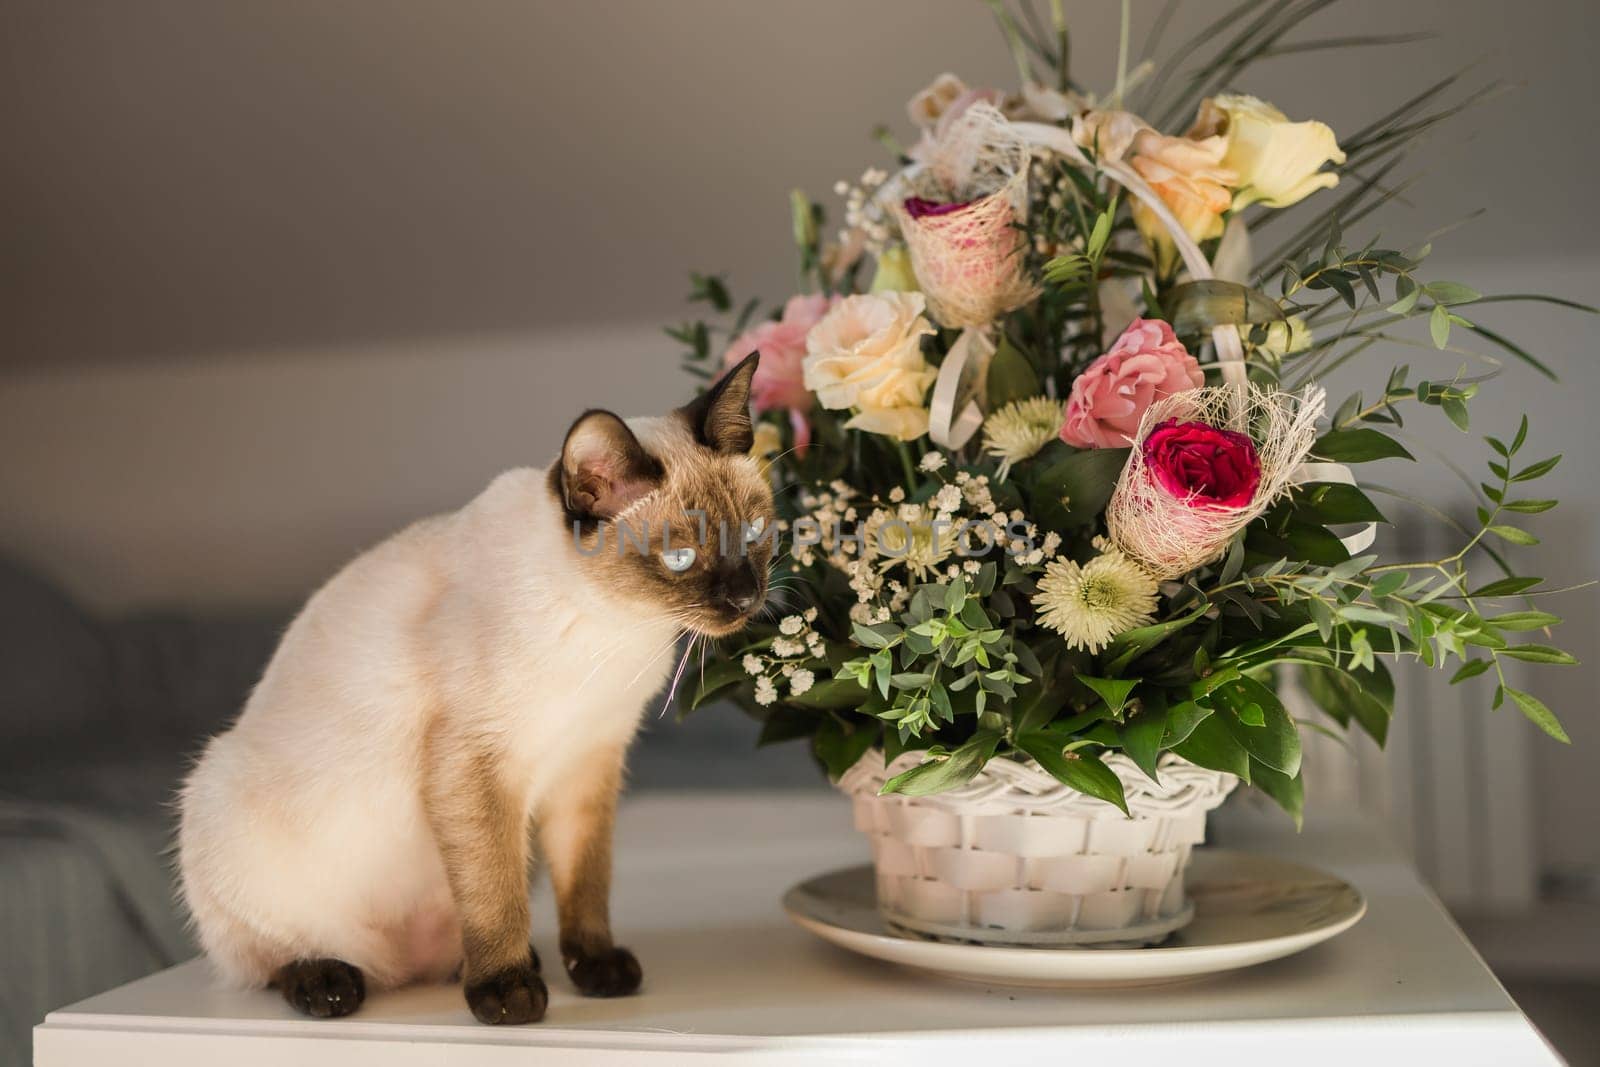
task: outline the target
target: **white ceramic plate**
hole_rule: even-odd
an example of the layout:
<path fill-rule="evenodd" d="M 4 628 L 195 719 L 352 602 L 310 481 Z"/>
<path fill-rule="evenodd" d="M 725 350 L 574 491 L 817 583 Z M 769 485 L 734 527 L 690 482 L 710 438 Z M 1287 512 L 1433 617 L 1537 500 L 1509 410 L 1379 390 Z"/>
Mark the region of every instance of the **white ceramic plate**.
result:
<path fill-rule="evenodd" d="M 1194 854 L 1187 874 L 1187 893 L 1197 908 L 1194 920 L 1160 946 L 1128 949 L 992 947 L 927 941 L 891 932 L 877 912 L 872 867 L 858 866 L 817 876 L 790 889 L 782 902 L 794 922 L 832 943 L 867 956 L 952 978 L 996 984 L 1051 988 L 1102 987 L 1163 983 L 1231 970 L 1288 956 L 1339 934 L 1356 923 L 1366 911 L 1366 903 L 1355 887 L 1324 871 L 1272 857 L 1219 849 L 1198 849 Z"/>

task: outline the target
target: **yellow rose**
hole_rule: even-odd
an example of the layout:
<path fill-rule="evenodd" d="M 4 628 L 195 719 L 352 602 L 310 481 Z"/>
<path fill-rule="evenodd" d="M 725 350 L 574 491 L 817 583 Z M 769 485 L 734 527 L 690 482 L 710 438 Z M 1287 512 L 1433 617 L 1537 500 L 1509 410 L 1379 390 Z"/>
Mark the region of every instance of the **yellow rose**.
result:
<path fill-rule="evenodd" d="M 870 292 L 897 291 L 917 291 L 919 287 L 906 246 L 897 244 L 884 250 L 878 257 L 876 269 L 870 288 Z"/>
<path fill-rule="evenodd" d="M 1346 158 L 1329 126 L 1317 121 L 1291 122 L 1280 110 L 1250 95 L 1224 94 L 1202 101 L 1190 137 L 1224 136 L 1228 147 L 1222 163 L 1237 173 L 1238 187 L 1232 205 L 1234 211 L 1257 201 L 1271 208 L 1287 208 L 1319 189 L 1334 187 L 1338 181 L 1338 174 L 1319 170 L 1326 161 L 1341 165 Z"/>
<path fill-rule="evenodd" d="M 1200 138 L 1166 136 L 1146 127 L 1132 139 L 1128 164 L 1143 177 L 1170 210 L 1187 234 L 1197 242 L 1221 236 L 1224 227 L 1223 216 L 1232 201 L 1231 189 L 1237 184 L 1237 174 L 1222 163 L 1228 144 L 1220 135 Z M 1164 273 L 1175 263 L 1176 251 L 1167 228 L 1146 205 L 1136 200 L 1130 209 L 1137 228 L 1157 253 L 1158 268 Z"/>
<path fill-rule="evenodd" d="M 936 331 L 923 314 L 926 298 L 919 292 L 885 292 L 847 296 L 808 332 L 803 372 L 805 387 L 814 392 L 824 408 L 856 411 L 846 427 L 893 436 L 901 440 L 913 440 L 928 432 L 928 414 L 923 398 L 938 374 L 921 353 L 921 338 Z"/>

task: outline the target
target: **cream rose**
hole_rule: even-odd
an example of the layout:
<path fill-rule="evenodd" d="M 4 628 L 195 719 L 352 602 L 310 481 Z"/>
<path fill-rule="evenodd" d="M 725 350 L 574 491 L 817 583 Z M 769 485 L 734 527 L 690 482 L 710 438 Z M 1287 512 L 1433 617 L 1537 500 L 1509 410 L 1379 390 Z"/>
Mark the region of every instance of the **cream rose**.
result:
<path fill-rule="evenodd" d="M 1329 126 L 1317 121 L 1291 122 L 1280 110 L 1250 95 L 1224 94 L 1202 101 L 1190 137 L 1224 137 L 1228 147 L 1221 163 L 1238 174 L 1237 188 L 1232 205 L 1234 211 L 1256 201 L 1274 209 L 1291 206 L 1315 191 L 1337 185 L 1339 175 L 1319 169 L 1327 162 L 1342 164 L 1346 158 Z"/>
<path fill-rule="evenodd" d="M 804 362 L 804 382 L 825 408 L 855 410 L 846 426 L 910 441 L 928 432 L 928 413 L 923 399 L 938 373 L 922 356 L 921 338 L 936 331 L 924 316 L 925 298 L 920 292 L 883 292 L 846 297 L 813 327 L 807 337 L 807 355 Z"/>
<path fill-rule="evenodd" d="M 1188 235 L 1197 242 L 1221 236 L 1224 227 L 1223 216 L 1232 201 L 1231 189 L 1237 185 L 1237 174 L 1223 163 L 1228 143 L 1222 136 L 1194 137 L 1171 137 L 1145 127 L 1133 137 L 1128 163 L 1143 177 L 1171 211 Z M 1135 201 L 1131 209 L 1136 227 L 1157 252 L 1158 264 L 1164 272 L 1174 263 L 1175 248 L 1167 228 L 1143 202 Z"/>

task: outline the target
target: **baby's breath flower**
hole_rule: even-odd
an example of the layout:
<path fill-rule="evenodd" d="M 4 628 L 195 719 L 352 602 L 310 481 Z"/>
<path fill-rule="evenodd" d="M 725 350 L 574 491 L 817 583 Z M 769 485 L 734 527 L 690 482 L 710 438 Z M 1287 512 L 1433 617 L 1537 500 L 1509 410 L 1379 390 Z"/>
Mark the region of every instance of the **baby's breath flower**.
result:
<path fill-rule="evenodd" d="M 772 650 L 775 655 L 782 657 L 787 657 L 805 654 L 804 644 L 800 641 L 785 637 L 775 637 L 772 644 Z"/>
<path fill-rule="evenodd" d="M 795 671 L 790 677 L 790 689 L 792 695 L 799 696 L 811 689 L 814 683 L 814 676 L 811 671 L 802 668 Z"/>
<path fill-rule="evenodd" d="M 765 706 L 775 703 L 778 695 L 775 684 L 770 678 L 763 676 L 757 680 L 754 697 L 758 704 Z"/>
<path fill-rule="evenodd" d="M 753 676 L 762 674 L 764 669 L 763 665 L 760 659 L 753 654 L 746 654 L 741 661 L 742 666 L 746 673 Z"/>
<path fill-rule="evenodd" d="M 930 473 L 940 471 L 946 464 L 945 456 L 940 452 L 936 451 L 930 451 L 924 455 L 920 461 L 919 465 L 922 470 Z"/>
<path fill-rule="evenodd" d="M 1013 465 L 1034 456 L 1059 433 L 1063 417 L 1063 404 L 1044 395 L 1015 401 L 990 415 L 983 424 L 985 452 L 1002 460 L 998 476 L 1004 481 Z"/>
<path fill-rule="evenodd" d="M 1157 580 L 1118 550 L 1111 549 L 1081 565 L 1069 559 L 1057 559 L 1048 564 L 1032 601 L 1040 610 L 1039 623 L 1063 636 L 1069 648 L 1097 653 L 1117 635 L 1150 621 L 1157 606 Z"/>
<path fill-rule="evenodd" d="M 803 618 L 806 623 L 814 622 L 818 615 L 818 611 L 817 607 L 813 606 L 806 609 L 803 613 Z"/>
<path fill-rule="evenodd" d="M 781 620 L 779 627 L 781 634 L 792 636 L 800 633 L 804 626 L 804 621 L 799 615 L 790 615 Z"/>
<path fill-rule="evenodd" d="M 953 513 L 961 507 L 963 498 L 960 488 L 952 484 L 945 484 L 934 497 L 934 504 L 941 511 Z"/>
<path fill-rule="evenodd" d="M 891 502 L 898 503 L 904 500 L 906 495 L 904 488 L 900 486 L 893 486 L 889 493 L 889 499 Z"/>

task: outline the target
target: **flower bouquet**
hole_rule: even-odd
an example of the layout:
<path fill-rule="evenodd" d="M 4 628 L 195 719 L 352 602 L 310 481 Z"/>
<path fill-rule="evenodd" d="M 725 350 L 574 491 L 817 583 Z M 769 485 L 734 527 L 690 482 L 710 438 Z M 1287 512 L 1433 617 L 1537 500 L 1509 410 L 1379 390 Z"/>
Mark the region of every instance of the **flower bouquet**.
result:
<path fill-rule="evenodd" d="M 721 315 L 668 330 L 689 347 L 688 369 L 707 378 L 758 350 L 756 453 L 781 487 L 774 609 L 742 635 L 702 652 L 690 706 L 727 696 L 763 721 L 762 742 L 804 738 L 828 774 L 855 798 L 858 827 L 873 835 L 880 905 L 895 922 L 926 934 L 1045 944 L 1154 940 L 1185 920 L 1182 873 L 1209 809 L 1241 782 L 1302 818 L 1301 729 L 1361 729 L 1382 744 L 1395 694 L 1387 661 L 1454 669 L 1453 683 L 1487 675 L 1493 708 L 1509 703 L 1555 740 L 1568 740 L 1552 711 L 1505 678 L 1506 660 L 1567 665 L 1571 655 L 1525 636 L 1560 621 L 1534 604 L 1541 580 L 1518 573 L 1511 549 L 1538 543 L 1522 522 L 1556 504 L 1528 492 L 1560 459 L 1533 456 L 1527 421 L 1487 443 L 1476 521 L 1443 558 L 1405 559 L 1368 551 L 1385 511 L 1351 467 L 1413 459 L 1405 419 L 1436 412 L 1466 434 L 1471 401 L 1499 364 L 1457 345 L 1471 340 L 1544 368 L 1466 309 L 1503 300 L 1427 274 L 1428 251 L 1343 236 L 1394 193 L 1387 180 L 1420 133 L 1460 109 L 1443 81 L 1348 137 L 1224 88 L 1291 34 L 1311 5 L 1269 4 L 1258 17 L 1218 23 L 1175 52 L 1186 63 L 1120 62 L 1116 85 L 1095 95 L 1070 78 L 1064 22 L 992 4 L 1018 65 L 1019 89 L 972 88 L 946 73 L 909 101 L 917 138 L 853 181 L 839 183 L 844 226 L 828 238 L 822 207 L 796 192 L 791 212 L 805 290 L 758 322 L 759 300 L 737 307 L 721 276 L 696 276 L 694 296 Z M 1355 358 L 1371 360 L 1413 323 L 1438 353 L 1426 375 L 1387 365 L 1370 390 L 1328 405 L 1318 377 Z M 1299 684 L 1328 721 L 1297 723 L 1280 693 Z"/>

